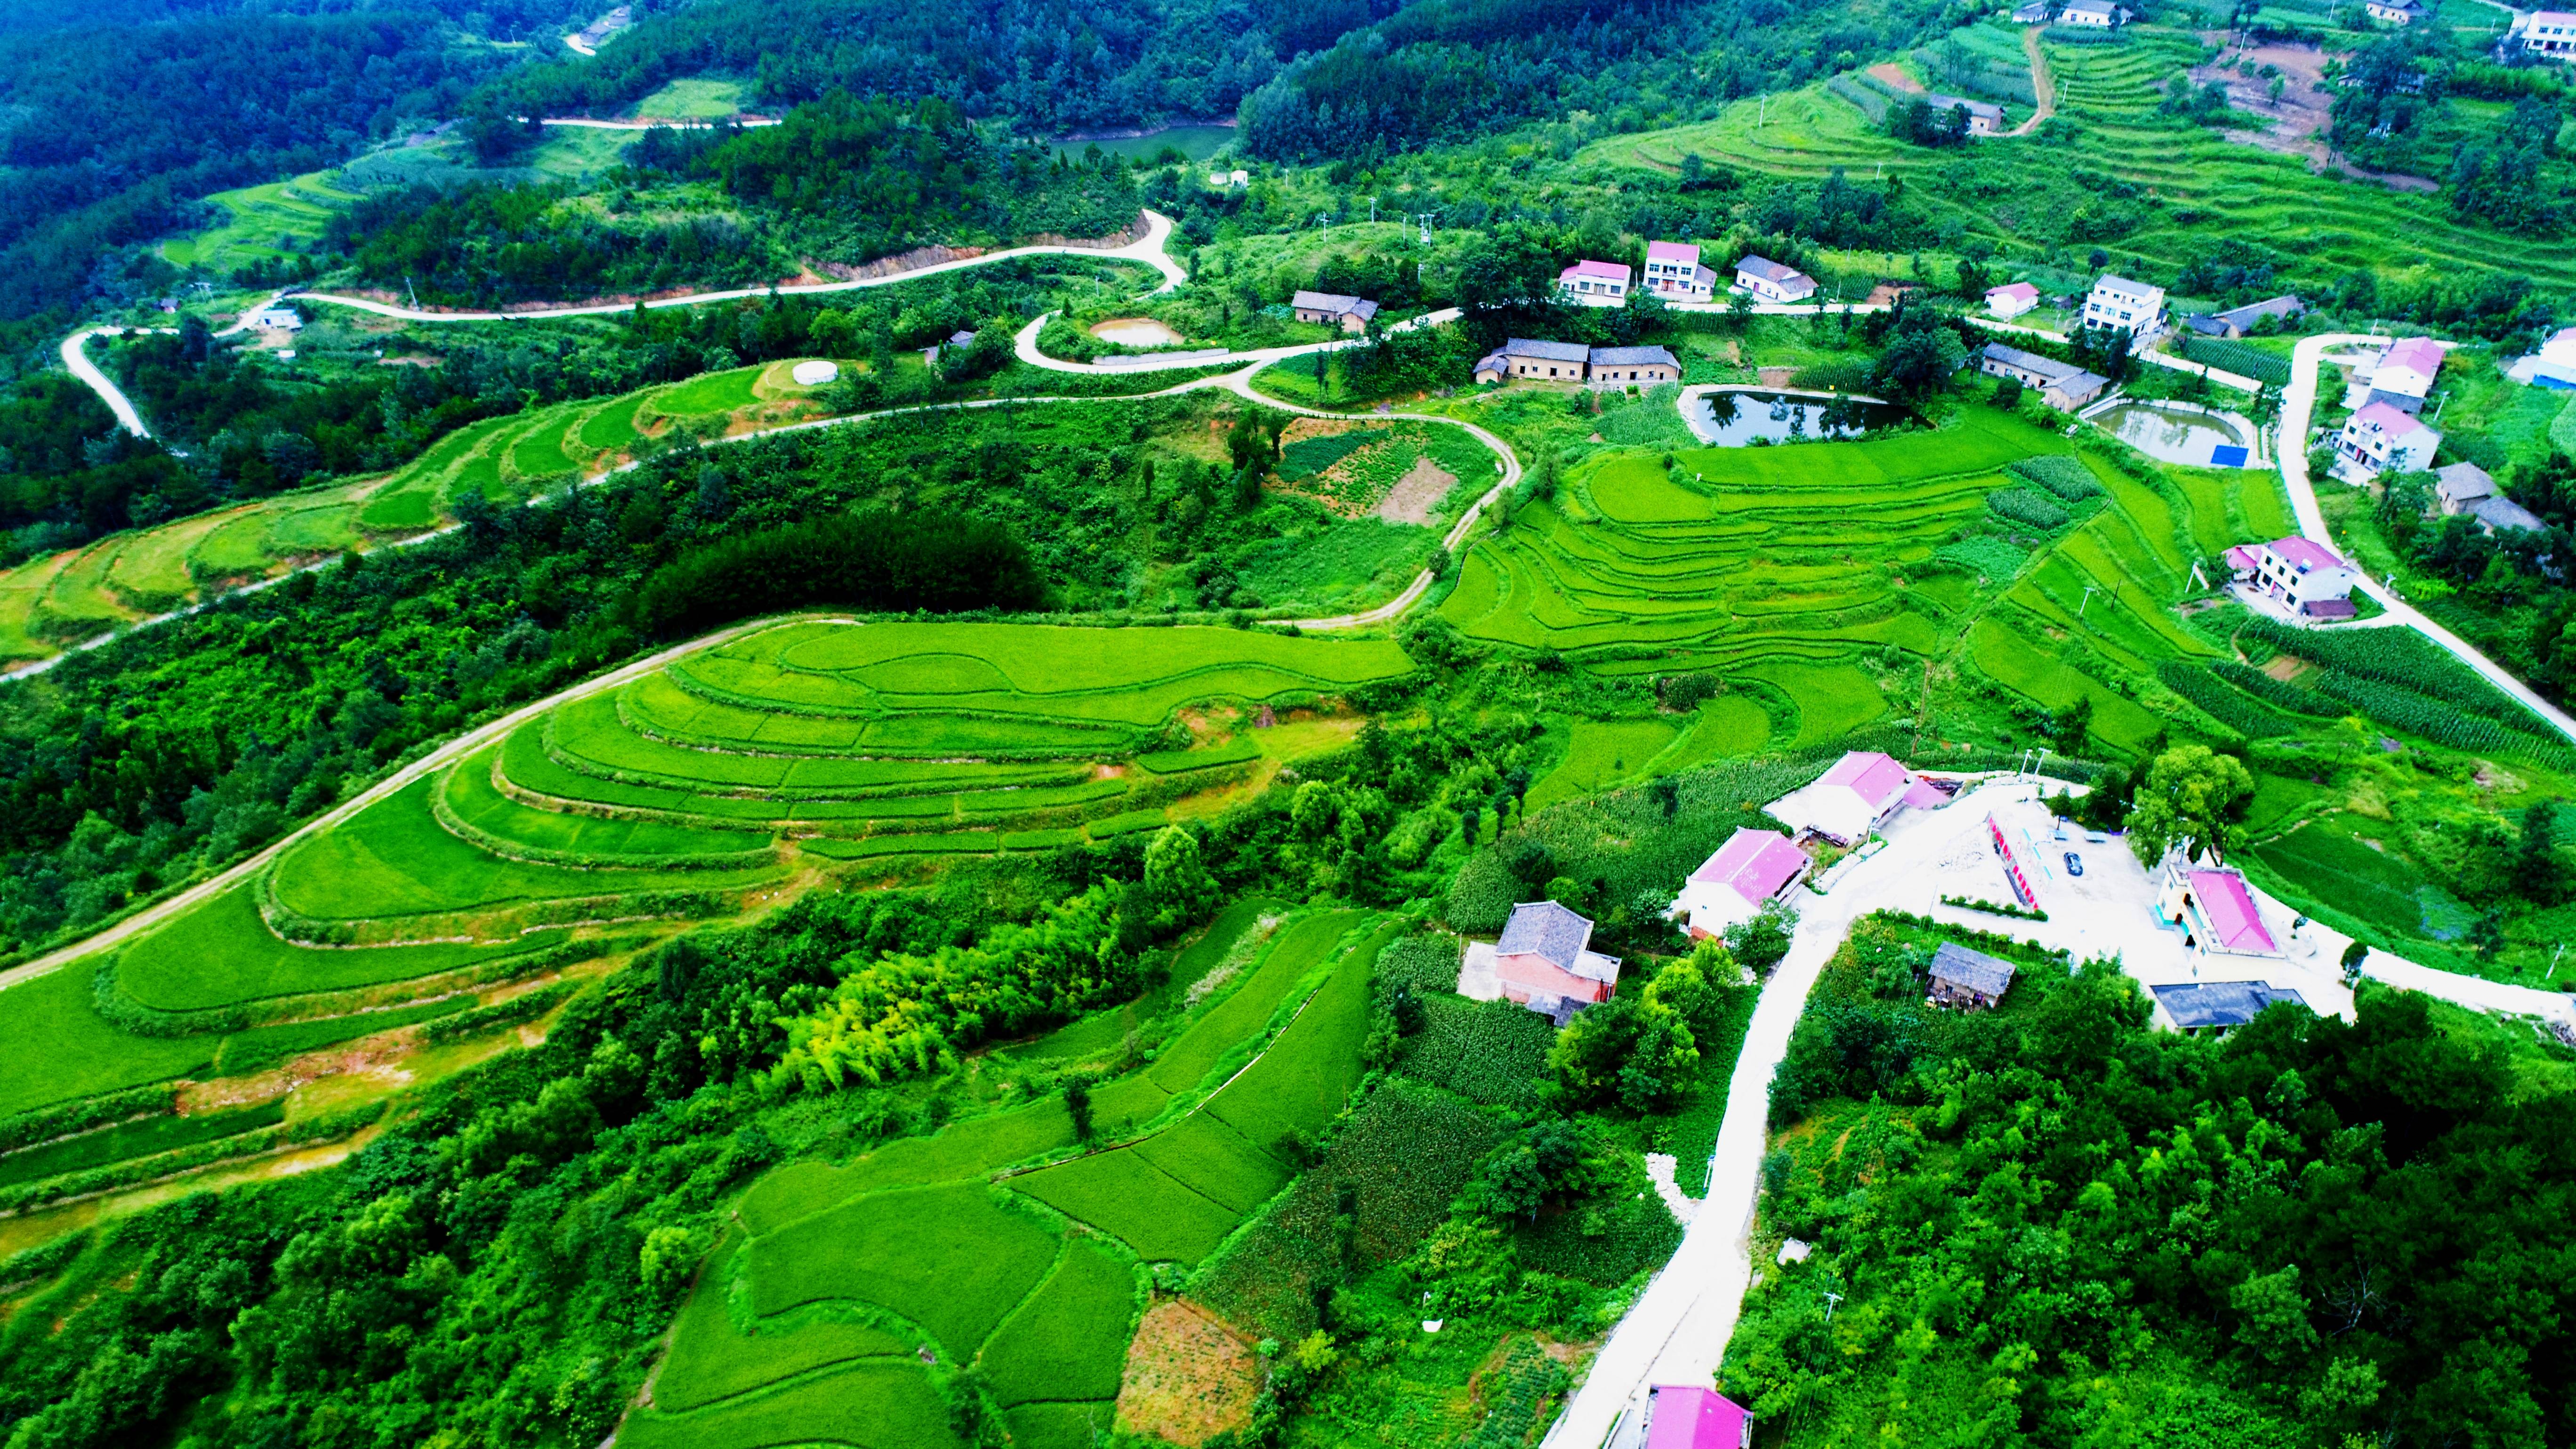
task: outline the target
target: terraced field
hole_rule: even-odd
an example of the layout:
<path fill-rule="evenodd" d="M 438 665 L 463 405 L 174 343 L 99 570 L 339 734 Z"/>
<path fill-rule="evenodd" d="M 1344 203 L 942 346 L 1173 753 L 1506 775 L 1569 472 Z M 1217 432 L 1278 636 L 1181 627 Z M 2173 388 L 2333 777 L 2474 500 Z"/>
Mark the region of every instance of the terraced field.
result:
<path fill-rule="evenodd" d="M 1866 666 L 1896 650 L 1914 658 L 1954 658 L 2023 699 L 2054 710 L 2090 697 L 2097 733 L 2126 749 L 2157 730 L 2157 715 L 2112 683 L 2115 675 L 2147 676 L 2160 661 L 2210 655 L 2211 646 L 2185 630 L 2167 607 L 2192 589 L 2188 568 L 2206 540 L 2243 538 L 2249 522 L 2277 523 L 2284 505 L 2271 479 L 2212 475 L 2166 491 L 2098 462 L 2087 464 L 2102 501 L 2036 548 L 1988 534 L 1956 535 L 1988 518 L 1990 496 L 2023 485 L 2007 468 L 2021 458 L 2064 452 L 2064 440 L 1982 407 L 1965 408 L 1943 431 L 1868 442 L 1675 452 L 1670 469 L 1646 452 L 1601 454 L 1571 476 L 1566 499 L 1530 509 L 1471 551 L 1441 612 L 1469 636 L 1501 645 L 1553 650 L 1604 674 L 1655 675 L 1704 670 L 1786 701 L 1799 723 L 1784 746 L 1820 745 L 1886 716 L 1889 707 Z M 1767 733 L 1738 702 L 1722 718 L 1707 716 L 1685 738 L 1576 742 L 1587 768 L 1629 778 L 1758 748 Z M 1599 787 L 1590 777 L 1561 782 L 1566 792 Z"/>
<path fill-rule="evenodd" d="M 261 873 L 161 925 L 111 956 L 8 991 L 0 1005 L 41 1018 L 51 1053 L 0 1065 L 0 1114 L 201 1072 L 225 1058 L 316 1046 L 402 1024 L 386 1012 L 462 1010 L 491 985 L 623 949 L 664 922 L 727 916 L 829 870 L 887 871 L 929 856 L 1037 850 L 1146 830 L 1243 787 L 1265 768 L 1253 739 L 1197 738 L 1172 723 L 1183 706 L 1306 703 L 1411 669 L 1395 645 L 1210 629 L 1081 630 L 1029 625 L 805 621 L 767 627 L 616 688 L 573 698 L 340 822 L 299 839 Z"/>
<path fill-rule="evenodd" d="M 2155 114 L 2164 83 L 2201 58 L 2200 42 L 2184 31 L 2132 25 L 2118 45 L 2046 47 L 2059 90 L 2058 113 L 2080 127 L 2072 138 L 1992 139 L 1976 143 L 1973 157 L 1997 185 L 1950 186 L 1942 174 L 1958 165 L 1954 154 L 1896 143 L 1849 100 L 1818 85 L 1784 95 L 1739 101 L 1714 120 L 1666 130 L 1605 138 L 1585 148 L 1578 159 L 1673 174 L 1685 153 L 1767 174 L 1819 178 L 1838 168 L 1856 178 L 1903 172 L 1927 178 L 1920 193 L 1961 214 L 1973 235 L 2052 244 L 2084 195 L 2068 188 L 2068 166 L 2090 167 L 2138 186 L 2158 203 L 2107 246 L 2114 253 L 2178 270 L 2217 237 L 2295 239 L 2306 264 L 2317 272 L 2425 270 L 2440 263 L 2525 275 L 2544 288 L 2576 287 L 2576 252 L 2545 235 L 2518 235 L 2463 225 L 2438 198 L 2311 175 L 2304 160 L 2229 141 L 2212 128 L 2170 126 Z M 2395 253 L 2385 240 L 2405 238 Z"/>
<path fill-rule="evenodd" d="M 631 458 L 645 442 L 683 426 L 716 435 L 790 423 L 822 413 L 814 390 L 793 383 L 793 359 L 714 374 L 619 397 L 536 409 L 459 428 L 390 476 L 302 490 L 243 506 L 117 535 L 0 574 L 0 662 L 45 659 L 64 645 L 202 599 L 206 586 L 221 588 L 275 575 L 298 564 L 441 527 L 451 520 L 457 500 L 473 492 L 495 501 L 527 497 L 571 476 L 595 476 Z"/>
<path fill-rule="evenodd" d="M 321 171 L 278 182 L 214 194 L 206 199 L 226 212 L 229 219 L 221 226 L 163 243 L 161 252 L 173 265 L 225 272 L 253 261 L 297 256 L 319 243 L 331 217 L 360 199 L 334 172 Z"/>
<path fill-rule="evenodd" d="M 1128 1343 L 1143 1301 L 1143 1263 L 1195 1264 L 1295 1175 L 1294 1149 L 1282 1139 L 1322 1128 L 1360 1078 L 1371 961 L 1403 923 L 1355 911 L 1315 911 L 1280 921 L 1245 967 L 1139 1070 L 1093 1089 L 1098 1138 L 1084 1149 L 1060 1097 L 952 1125 L 933 1137 L 901 1139 L 842 1165 L 799 1161 L 755 1182 L 682 1312 L 646 1409 L 628 1416 L 618 1442 L 642 1448 L 749 1449 L 784 1443 L 959 1444 L 937 1385 L 958 1366 L 980 1369 L 1020 1449 L 1088 1449 L 1111 1425 Z M 1257 925 L 1257 910 L 1234 909 L 1190 953 L 1203 971 Z M 1087 1022 L 1058 1034 L 1088 1041 Z M 1059 1054 L 1042 1040 L 1027 1055 Z"/>

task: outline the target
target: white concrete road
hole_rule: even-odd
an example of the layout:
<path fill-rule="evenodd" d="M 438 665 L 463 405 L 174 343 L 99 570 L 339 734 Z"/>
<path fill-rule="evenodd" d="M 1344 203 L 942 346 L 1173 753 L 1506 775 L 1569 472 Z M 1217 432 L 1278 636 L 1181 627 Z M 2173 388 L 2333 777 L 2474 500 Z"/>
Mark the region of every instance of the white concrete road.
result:
<path fill-rule="evenodd" d="M 1155 268 L 1165 279 L 1157 291 L 1168 291 L 1187 282 L 1187 271 L 1164 250 L 1175 225 L 1167 215 L 1145 211 L 1146 231 L 1139 239 L 1114 247 L 1043 245 L 1009 248 L 871 277 L 828 283 L 794 284 L 698 292 L 642 301 L 647 309 L 695 306 L 771 295 L 812 296 L 875 288 L 1032 256 L 1075 256 L 1138 262 Z M 636 302 L 605 303 L 495 311 L 449 311 L 407 307 L 366 298 L 319 292 L 293 293 L 302 302 L 340 306 L 410 322 L 441 323 L 619 315 L 632 311 Z"/>
<path fill-rule="evenodd" d="M 2281 471 L 2302 535 L 2348 558 L 2352 555 L 2333 541 L 2319 507 L 2308 464 L 2309 432 L 2314 418 L 2328 349 L 2351 345 L 2379 345 L 2388 340 L 2365 334 L 2324 334 L 2301 339 L 2294 350 L 2291 382 L 2283 392 L 2279 447 Z M 2572 742 L 2576 742 L 2576 719 L 2546 699 L 2506 669 L 2399 597 L 2383 582 L 2364 576 L 2362 588 L 2405 625 L 2417 630 L 2537 714 Z"/>
<path fill-rule="evenodd" d="M 129 330 L 148 330 L 108 326 L 98 326 L 76 331 L 64 340 L 60 348 L 61 359 L 72 376 L 93 391 L 109 409 L 119 426 L 135 437 L 149 439 L 151 435 L 132 402 L 86 355 L 85 347 L 92 338 L 104 335 L 120 335 Z"/>
<path fill-rule="evenodd" d="M 2153 885 L 2123 841 L 2052 840 L 2053 820 L 2038 800 L 2057 783 L 2004 779 L 1965 791 L 1949 805 L 1933 811 L 1902 811 L 1884 830 L 1889 846 L 1842 875 L 1827 893 L 1793 892 L 1801 910 L 1790 953 L 1765 986 L 1730 1082 L 1727 1108 L 1711 1164 L 1709 1192 L 1691 1216 L 1682 1244 L 1613 1332 L 1544 1442 L 1544 1449 L 1598 1449 L 1650 1384 L 1712 1384 L 1751 1281 L 1750 1237 L 1767 1143 L 1770 1084 L 1812 987 L 1855 920 L 1880 909 L 1903 910 L 2067 950 L 2078 960 L 2117 954 L 2126 972 L 2149 987 L 2199 980 L 2258 980 L 2295 991 L 2318 1011 L 2350 1016 L 2353 996 L 2341 983 L 2339 961 L 2348 939 L 2311 923 L 2293 932 L 2294 912 L 2257 892 L 2258 909 L 2288 954 L 2280 959 L 2233 958 L 2233 964 L 2196 963 L 2176 934 L 2153 917 Z M 2455 975 L 2374 952 L 2364 968 L 2371 977 L 2481 1010 L 2576 1021 L 2568 996 Z M 2009 901 L 2009 889 L 1988 837 L 1990 813 L 2011 841 L 2050 921 L 2033 922 L 1967 912 L 1938 903 L 1942 895 Z M 2062 855 L 2071 849 L 2086 865 L 2080 878 L 2065 870 Z"/>

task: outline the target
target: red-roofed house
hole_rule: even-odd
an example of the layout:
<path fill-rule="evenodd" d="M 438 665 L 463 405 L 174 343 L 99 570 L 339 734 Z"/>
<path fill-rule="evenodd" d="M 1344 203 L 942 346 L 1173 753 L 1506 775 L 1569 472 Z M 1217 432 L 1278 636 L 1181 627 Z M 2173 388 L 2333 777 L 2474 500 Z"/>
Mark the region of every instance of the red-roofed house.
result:
<path fill-rule="evenodd" d="M 1626 265 L 1593 260 L 1581 260 L 1561 270 L 1558 285 L 1561 293 L 1569 300 L 1588 306 L 1605 307 L 1624 307 L 1631 289 L 1632 269 Z"/>
<path fill-rule="evenodd" d="M 1594 923 L 1558 903 L 1543 901 L 1516 905 L 1494 950 L 1493 971 L 1505 997 L 1554 1018 L 1560 1025 L 1579 1008 L 1610 998 L 1620 970 L 1620 960 L 1587 950 Z"/>
<path fill-rule="evenodd" d="M 2260 916 L 2260 912 L 2241 874 L 2225 868 L 2192 866 L 2178 850 L 2167 857 L 2159 879 L 2158 918 L 2182 930 L 2187 948 L 2202 956 L 2280 957 L 2284 954 Z"/>
<path fill-rule="evenodd" d="M 1677 1385 L 1657 1385 L 1650 1387 L 1643 1449 L 1742 1449 L 1749 1439 L 1749 1417 L 1746 1410 L 1711 1389 Z"/>
<path fill-rule="evenodd" d="M 2250 573 L 2239 571 L 2240 580 L 2285 603 L 2303 615 L 2315 618 L 2349 617 L 2355 612 L 2348 598 L 2359 576 L 2355 567 L 2323 546 L 2302 536 L 2291 536 L 2256 546 L 2231 549 L 2227 555 L 2231 568 L 2241 568 L 2240 554 L 2252 554 Z"/>
<path fill-rule="evenodd" d="M 2366 402 L 2380 402 L 2411 416 L 2419 413 L 2444 358 L 2444 348 L 2428 336 L 2397 340 L 2386 349 L 2370 374 Z"/>
<path fill-rule="evenodd" d="M 1708 301 L 1713 297 L 1714 280 L 1700 261 L 1700 248 L 1693 244 L 1653 240 L 1647 247 L 1643 284 L 1654 296 L 1673 301 Z"/>
<path fill-rule="evenodd" d="M 1902 806 L 1933 807 L 1946 803 L 1948 797 L 1883 752 L 1848 752 L 1817 781 L 1772 803 L 1767 810 L 1778 820 L 1846 846 L 1859 844 Z"/>
<path fill-rule="evenodd" d="M 1729 927 L 1755 917 L 1761 908 L 1804 875 L 1812 861 L 1780 832 L 1743 827 L 1688 877 L 1671 913 L 1687 917 L 1689 933 L 1694 940 L 1720 935 Z"/>
<path fill-rule="evenodd" d="M 1988 289 L 1984 295 L 1985 303 L 1992 314 L 2001 319 L 2010 319 L 2027 313 L 2038 305 L 2041 296 L 2035 285 L 2027 282 L 2019 282 Z"/>
<path fill-rule="evenodd" d="M 2383 469 L 2408 472 L 2429 468 L 2442 436 L 2412 415 L 2380 401 L 2366 403 L 2348 419 L 2336 442 L 2338 475 L 2356 483 L 2366 482 Z"/>

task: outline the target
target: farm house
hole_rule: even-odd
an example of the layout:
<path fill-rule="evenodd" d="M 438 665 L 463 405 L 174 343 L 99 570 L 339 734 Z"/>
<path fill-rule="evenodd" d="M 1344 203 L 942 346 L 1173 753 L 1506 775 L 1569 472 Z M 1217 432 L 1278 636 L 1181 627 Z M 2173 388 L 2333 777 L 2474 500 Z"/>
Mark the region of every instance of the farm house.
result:
<path fill-rule="evenodd" d="M 2276 988 L 2263 981 L 2232 981 L 2226 982 L 2164 984 L 2149 988 L 2154 1003 L 2151 1022 L 2162 1030 L 2221 1036 L 2250 1022 L 2275 1002 L 2286 1001 L 2304 1006 L 2308 1004 L 2296 989 Z"/>
<path fill-rule="evenodd" d="M 1549 1017 L 1560 1025 L 1583 1007 L 1608 999 L 1616 987 L 1621 961 L 1587 949 L 1595 923 L 1555 901 L 1517 904 L 1494 948 L 1493 969 L 1504 997 Z"/>
<path fill-rule="evenodd" d="M 2276 958 L 2283 955 L 2241 873 L 2228 868 L 2195 866 L 2178 850 L 2169 854 L 2157 876 L 2157 912 L 2159 919 L 2183 932 L 2186 948 L 2203 956 L 2222 956 Z"/>
<path fill-rule="evenodd" d="M 1929 1003 L 1976 1011 L 1995 1007 L 2008 989 L 2017 968 L 1996 957 L 1944 941 L 1937 949 L 1929 968 L 1930 982 Z"/>
<path fill-rule="evenodd" d="M 1859 844 L 1902 807 L 1936 808 L 1948 802 L 1948 796 L 1885 753 L 1855 751 L 1847 753 L 1816 781 L 1768 805 L 1769 814 L 1805 834 L 1813 834 L 1847 847 Z"/>
<path fill-rule="evenodd" d="M 2359 576 L 2355 568 L 2330 550 L 2304 537 L 2295 535 L 2259 545 L 2239 545 L 2228 550 L 2225 557 L 2237 582 L 2312 619 L 2349 618 L 2356 612 L 2348 597 Z"/>
<path fill-rule="evenodd" d="M 1712 1389 L 1681 1385 L 1654 1385 L 1648 1391 L 1643 1428 L 1643 1449 L 1743 1449 L 1750 1437 L 1750 1418 L 1745 1409 Z"/>
<path fill-rule="evenodd" d="M 1632 283 L 1632 270 L 1628 265 L 1587 259 L 1578 261 L 1562 270 L 1558 280 L 1558 290 L 1567 300 L 1593 307 L 1616 307 L 1625 305 Z"/>
<path fill-rule="evenodd" d="M 1721 935 L 1728 927 L 1753 918 L 1765 906 L 1807 873 L 1812 861 L 1780 832 L 1742 827 L 1687 878 L 1670 914 L 1685 920 L 1693 940 Z"/>

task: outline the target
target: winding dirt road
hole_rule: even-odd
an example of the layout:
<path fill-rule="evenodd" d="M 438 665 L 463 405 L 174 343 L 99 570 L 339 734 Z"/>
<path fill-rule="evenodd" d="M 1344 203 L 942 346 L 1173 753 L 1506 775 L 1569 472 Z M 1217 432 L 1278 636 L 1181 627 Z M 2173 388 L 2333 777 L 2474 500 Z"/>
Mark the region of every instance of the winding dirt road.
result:
<path fill-rule="evenodd" d="M 2040 41 L 2045 25 L 2033 25 L 2024 30 L 2023 43 L 2025 52 L 2030 64 L 2036 107 L 2033 115 L 2007 134 L 2015 137 L 2026 136 L 2054 115 L 2056 98 L 2052 72 Z"/>

